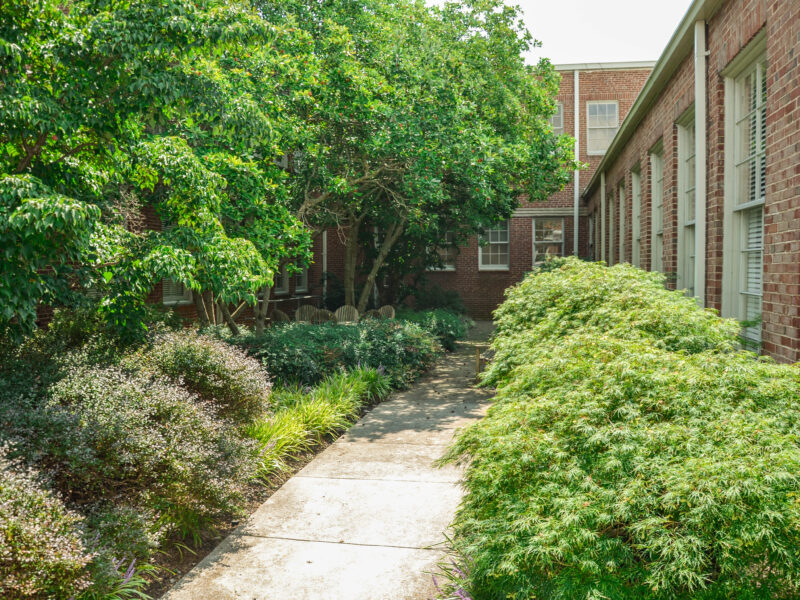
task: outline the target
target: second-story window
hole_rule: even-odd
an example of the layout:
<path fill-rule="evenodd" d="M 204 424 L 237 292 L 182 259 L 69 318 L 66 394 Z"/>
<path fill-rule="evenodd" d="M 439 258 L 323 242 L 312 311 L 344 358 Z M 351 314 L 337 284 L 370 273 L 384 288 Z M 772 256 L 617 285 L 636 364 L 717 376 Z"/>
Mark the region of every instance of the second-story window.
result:
<path fill-rule="evenodd" d="M 614 138 L 619 128 L 619 106 L 617 101 L 592 101 L 587 103 L 587 151 L 589 155 L 600 155 L 604 154 Z"/>
<path fill-rule="evenodd" d="M 479 270 L 508 270 L 510 262 L 509 227 L 509 220 L 504 220 L 486 230 L 483 240 L 483 244 L 479 246 Z"/>
<path fill-rule="evenodd" d="M 564 134 L 564 108 L 562 102 L 557 103 L 557 108 L 555 114 L 551 117 L 550 122 L 551 125 L 555 134 L 560 135 Z"/>

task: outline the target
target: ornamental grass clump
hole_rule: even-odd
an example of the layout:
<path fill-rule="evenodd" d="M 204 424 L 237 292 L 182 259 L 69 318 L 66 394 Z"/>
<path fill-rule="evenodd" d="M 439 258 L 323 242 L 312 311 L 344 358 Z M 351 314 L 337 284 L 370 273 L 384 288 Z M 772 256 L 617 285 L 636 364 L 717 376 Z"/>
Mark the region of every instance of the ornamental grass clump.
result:
<path fill-rule="evenodd" d="M 535 325 L 520 332 L 512 327 L 509 306 L 503 305 L 505 324 L 494 344 L 518 345 L 520 358 L 495 376 L 498 386 L 496 401 L 485 419 L 460 435 L 446 459 L 469 461 L 465 484 L 467 492 L 454 524 L 454 550 L 463 560 L 468 578 L 460 584 L 474 597 L 488 600 L 514 598 L 651 599 L 800 598 L 800 367 L 779 364 L 733 348 L 724 338 L 729 324 L 694 306 L 694 319 L 663 316 L 653 325 L 623 316 L 634 332 L 603 317 L 555 331 L 553 326 L 537 327 L 551 318 L 529 307 Z M 601 274 L 615 280 L 622 269 L 587 265 L 598 286 L 608 288 Z M 684 330 L 665 335 L 670 344 L 653 339 L 653 331 L 663 331 L 670 322 Z M 532 294 L 543 294 L 544 281 L 525 281 Z M 707 348 L 696 346 L 704 336 L 702 324 L 713 317 L 719 324 L 708 323 Z M 614 307 L 592 300 L 607 317 Z M 679 315 L 691 311 L 670 297 Z M 567 277 L 581 270 L 578 263 L 566 267 Z M 563 308 L 572 301 L 555 298 L 552 303 Z M 634 307 L 643 303 L 618 299 L 616 303 Z M 594 295 L 586 286 L 579 292 L 584 299 Z M 648 294 L 647 284 L 635 293 Z M 550 278 L 549 272 L 531 278 Z M 557 282 L 562 294 L 570 292 Z"/>
<path fill-rule="evenodd" d="M 558 267 L 529 275 L 523 282 L 509 289 L 505 302 L 495 311 L 496 335 L 495 347 L 496 356 L 486 376 L 488 383 L 499 383 L 515 365 L 527 362 L 525 351 L 531 345 L 557 340 L 562 336 L 585 327 L 592 327 L 623 339 L 645 340 L 659 347 L 674 351 L 681 350 L 692 353 L 708 350 L 731 351 L 738 342 L 739 325 L 736 321 L 720 319 L 714 311 L 699 309 L 695 300 L 687 297 L 682 292 L 665 289 L 663 274 L 646 272 L 629 265 L 619 265 L 609 268 L 597 263 L 587 263 L 575 258 L 566 258 L 557 263 Z"/>

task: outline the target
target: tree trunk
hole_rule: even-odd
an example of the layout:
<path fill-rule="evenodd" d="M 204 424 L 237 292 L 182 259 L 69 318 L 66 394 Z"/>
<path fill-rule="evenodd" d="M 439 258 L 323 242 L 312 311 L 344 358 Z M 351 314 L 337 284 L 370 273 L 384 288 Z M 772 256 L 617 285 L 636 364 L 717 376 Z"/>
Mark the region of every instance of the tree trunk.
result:
<path fill-rule="evenodd" d="M 388 231 L 374 262 L 367 276 L 367 279 L 361 291 L 357 307 L 359 313 L 363 313 L 367 306 L 369 300 L 369 296 L 375 284 L 377 273 L 384 263 L 386 258 L 394 245 L 401 235 L 404 229 L 405 221 L 403 220 L 392 225 Z"/>
<path fill-rule="evenodd" d="M 219 302 L 218 304 L 222 316 L 226 324 L 234 336 L 239 336 L 240 332 L 239 328 L 232 317 L 227 304 L 223 302 Z"/>
<path fill-rule="evenodd" d="M 193 290 L 192 295 L 193 301 L 195 305 L 198 316 L 198 318 L 201 327 L 205 327 L 210 324 L 208 316 L 203 300 L 202 293 Z"/>
<path fill-rule="evenodd" d="M 257 336 L 263 335 L 265 327 L 266 318 L 268 310 L 268 305 L 271 291 L 271 287 L 265 286 L 262 290 L 262 298 L 260 307 L 258 301 L 256 302 L 255 311 L 255 332 Z"/>
<path fill-rule="evenodd" d="M 216 312 L 215 307 L 215 303 L 211 291 L 207 290 L 202 293 L 202 300 L 203 304 L 206 314 L 208 320 L 211 325 L 217 325 Z"/>
<path fill-rule="evenodd" d="M 345 305 L 355 305 L 355 275 L 357 258 L 358 258 L 360 228 L 363 217 L 356 219 L 351 219 L 345 247 L 343 283 L 345 294 Z"/>

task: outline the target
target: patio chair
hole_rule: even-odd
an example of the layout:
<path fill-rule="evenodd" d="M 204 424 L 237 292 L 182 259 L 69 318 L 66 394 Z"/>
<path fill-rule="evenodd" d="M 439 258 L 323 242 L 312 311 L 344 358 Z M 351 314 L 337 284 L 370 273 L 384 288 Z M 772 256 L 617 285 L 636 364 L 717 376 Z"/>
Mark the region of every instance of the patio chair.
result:
<path fill-rule="evenodd" d="M 389 305 L 383 305 L 378 311 L 383 319 L 395 319 L 395 310 L 393 306 Z"/>
<path fill-rule="evenodd" d="M 334 313 L 337 323 L 356 323 L 359 319 L 359 313 L 355 306 L 350 305 L 346 305 L 337 309 Z"/>
<path fill-rule="evenodd" d="M 271 321 L 274 323 L 286 323 L 290 322 L 290 317 L 284 312 L 278 309 L 273 309 L 271 316 Z"/>
<path fill-rule="evenodd" d="M 316 314 L 318 309 L 312 305 L 303 305 L 298 308 L 295 312 L 295 321 L 300 322 L 305 322 L 309 323 L 313 321 L 313 319 Z"/>

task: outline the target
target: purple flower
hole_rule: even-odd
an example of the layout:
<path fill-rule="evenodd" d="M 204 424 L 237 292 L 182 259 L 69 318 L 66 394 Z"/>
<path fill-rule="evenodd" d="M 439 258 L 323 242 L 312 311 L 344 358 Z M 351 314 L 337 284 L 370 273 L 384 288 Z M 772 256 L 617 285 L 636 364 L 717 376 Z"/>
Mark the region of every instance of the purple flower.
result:
<path fill-rule="evenodd" d="M 123 578 L 122 584 L 127 584 L 133 576 L 135 572 L 136 557 L 131 562 Z"/>

